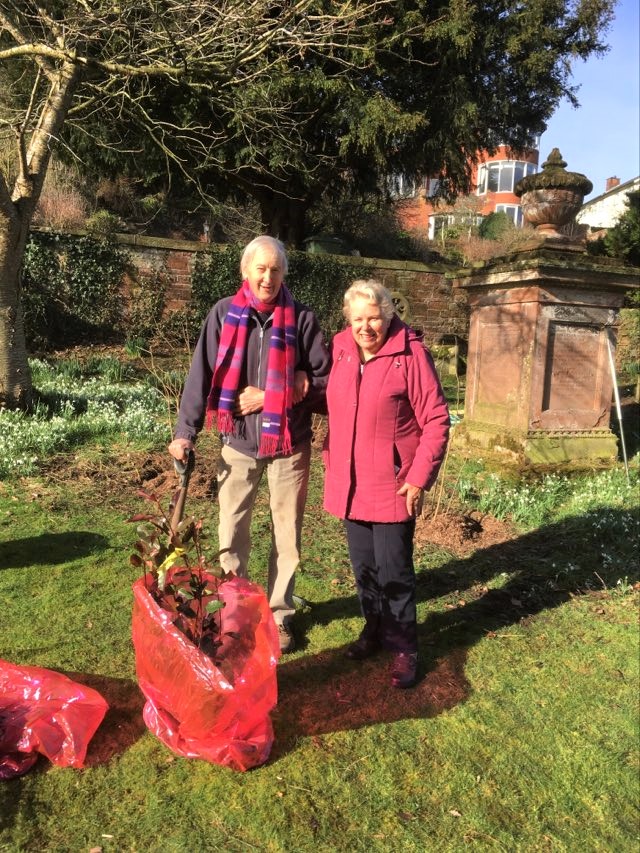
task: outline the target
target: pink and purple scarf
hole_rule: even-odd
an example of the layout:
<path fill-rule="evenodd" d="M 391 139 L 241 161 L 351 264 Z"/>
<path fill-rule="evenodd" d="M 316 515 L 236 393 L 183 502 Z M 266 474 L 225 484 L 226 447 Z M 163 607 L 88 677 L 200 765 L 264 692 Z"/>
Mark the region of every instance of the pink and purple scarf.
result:
<path fill-rule="evenodd" d="M 249 320 L 251 307 L 260 312 L 273 313 L 272 327 L 268 354 L 264 406 L 261 414 L 262 428 L 258 456 L 265 457 L 291 452 L 291 439 L 289 427 L 289 417 L 292 409 L 294 372 L 296 352 L 296 324 L 294 303 L 290 293 L 283 283 L 274 303 L 263 303 L 254 296 L 245 280 L 232 300 L 223 325 L 206 410 L 206 426 L 210 429 L 216 419 L 218 431 L 226 435 L 233 433 L 234 425 L 233 412 L 238 391 L 248 335 Z"/>

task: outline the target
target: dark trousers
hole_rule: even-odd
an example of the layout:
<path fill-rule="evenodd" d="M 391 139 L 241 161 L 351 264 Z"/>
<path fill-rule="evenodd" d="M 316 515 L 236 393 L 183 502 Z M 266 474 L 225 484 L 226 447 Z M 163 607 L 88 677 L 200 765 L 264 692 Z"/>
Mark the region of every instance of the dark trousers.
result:
<path fill-rule="evenodd" d="M 365 621 L 362 637 L 379 641 L 383 647 L 395 652 L 417 652 L 416 582 L 413 561 L 413 540 L 415 528 L 415 520 L 398 523 L 382 523 L 354 521 L 346 519 L 345 524 L 348 546 L 361 608 Z"/>

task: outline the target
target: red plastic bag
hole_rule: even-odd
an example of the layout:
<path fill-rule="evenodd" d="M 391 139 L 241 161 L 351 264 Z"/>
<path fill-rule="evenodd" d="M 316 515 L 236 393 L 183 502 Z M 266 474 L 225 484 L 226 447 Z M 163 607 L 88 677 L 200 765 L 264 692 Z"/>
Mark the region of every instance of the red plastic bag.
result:
<path fill-rule="evenodd" d="M 73 681 L 61 673 L 34 666 L 18 666 L 0 658 L 0 780 L 8 779 L 27 772 L 41 753 L 58 766 L 83 767 L 88 745 L 108 709 L 108 703 L 97 691 Z"/>
<path fill-rule="evenodd" d="M 264 592 L 259 586 L 245 579 L 233 578 L 220 584 L 218 595 L 225 605 L 220 611 L 220 633 L 222 644 L 213 661 L 172 624 L 172 614 L 161 607 L 146 588 L 145 579 L 141 578 L 133 584 L 134 599 L 132 629 L 139 685 L 146 699 L 143 716 L 148 729 L 176 754 L 185 757 L 196 757 L 241 771 L 260 765 L 268 759 L 273 741 L 273 728 L 269 714 L 277 701 L 276 666 L 280 653 L 277 629 Z"/>

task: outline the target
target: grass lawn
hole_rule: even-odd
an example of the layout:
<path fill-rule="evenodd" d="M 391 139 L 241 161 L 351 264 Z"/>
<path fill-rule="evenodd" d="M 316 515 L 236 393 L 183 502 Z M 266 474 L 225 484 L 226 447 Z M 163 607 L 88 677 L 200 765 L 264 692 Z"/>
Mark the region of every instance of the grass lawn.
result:
<path fill-rule="evenodd" d="M 274 716 L 276 741 L 268 764 L 245 774 L 174 756 L 143 727 L 130 638 L 131 584 L 137 573 L 127 562 L 133 532 L 123 519 L 140 507 L 133 483 L 145 456 L 122 448 L 120 457 L 59 459 L 46 475 L 0 485 L 0 538 L 2 542 L 0 658 L 61 670 L 99 689 L 112 706 L 90 747 L 86 770 L 58 769 L 42 758 L 28 774 L 0 786 L 0 850 L 217 850 L 232 851 L 381 850 L 634 850 L 638 826 L 638 689 L 637 572 L 629 543 L 613 535 L 608 546 L 615 562 L 599 589 L 583 589 L 594 558 L 593 518 L 573 516 L 460 556 L 421 539 L 417 549 L 422 677 L 416 689 L 400 693 L 388 687 L 387 659 L 355 664 L 342 658 L 343 647 L 358 633 L 359 615 L 340 523 L 321 512 L 321 466 L 316 455 L 305 536 L 305 563 L 296 591 L 313 605 L 295 617 L 300 649 L 279 663 L 280 700 Z M 263 494 L 255 516 L 254 579 L 261 580 L 261 564 L 268 545 L 268 516 Z M 215 506 L 205 498 L 195 497 L 189 509 L 214 516 Z M 575 578 L 566 566 L 579 564 Z"/>
<path fill-rule="evenodd" d="M 36 475 L 0 480 L 0 659 L 56 669 L 101 691 L 111 708 L 91 743 L 85 770 L 54 767 L 43 757 L 25 776 L 0 783 L 0 851 L 295 851 L 607 851 L 637 850 L 639 817 L 638 660 L 637 464 L 632 470 L 632 488 L 615 490 L 596 474 L 578 497 L 561 496 L 556 484 L 541 524 L 512 524 L 459 503 L 459 494 L 471 495 L 476 462 L 451 454 L 436 517 L 435 493 L 416 536 L 422 680 L 410 691 L 390 688 L 387 657 L 356 664 L 343 658 L 344 648 L 359 632 L 360 618 L 341 524 L 321 511 L 322 469 L 315 452 L 297 593 L 310 603 L 296 614 L 297 651 L 282 658 L 278 668 L 279 702 L 274 714 L 275 744 L 267 764 L 243 774 L 201 761 L 177 758 L 145 729 L 130 636 L 132 584 L 139 572 L 127 562 L 136 531 L 124 519 L 143 508 L 135 490 L 142 484 L 166 496 L 176 483 L 167 456 L 105 439 L 53 458 Z M 187 508 L 215 530 L 216 500 L 210 495 L 217 443 L 208 437 L 201 444 Z M 253 521 L 252 578 L 262 583 L 270 530 L 265 491 L 261 492 Z M 528 485 L 513 494 L 523 503 Z"/>

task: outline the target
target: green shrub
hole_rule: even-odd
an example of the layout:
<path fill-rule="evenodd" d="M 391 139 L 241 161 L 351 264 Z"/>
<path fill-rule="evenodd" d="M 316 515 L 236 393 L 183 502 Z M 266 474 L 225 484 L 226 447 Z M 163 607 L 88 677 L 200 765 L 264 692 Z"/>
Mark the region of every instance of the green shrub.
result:
<path fill-rule="evenodd" d="M 620 327 L 618 337 L 618 358 L 620 362 L 621 372 L 630 378 L 637 378 L 640 374 L 640 291 L 633 291 L 627 294 L 626 305 L 620 312 Z"/>
<path fill-rule="evenodd" d="M 83 341 L 110 337 L 120 328 L 122 315 L 121 280 L 127 265 L 127 254 L 111 240 L 98 240 L 92 237 L 34 233 L 26 247 L 22 279 L 22 296 L 25 319 L 25 331 L 28 345 L 44 348 L 74 345 Z"/>
<path fill-rule="evenodd" d="M 609 229 L 604 239 L 604 244 L 608 255 L 619 258 L 635 266 L 640 266 L 640 190 L 628 194 L 625 210 L 614 227 Z"/>
<path fill-rule="evenodd" d="M 344 293 L 354 279 L 369 277 L 372 272 L 371 268 L 347 263 L 331 255 L 317 255 L 300 252 L 290 252 L 289 257 L 289 271 L 287 280 L 294 297 L 314 310 L 319 319 L 323 331 L 327 339 L 344 326 L 342 307 Z"/>
<path fill-rule="evenodd" d="M 123 229 L 124 225 L 122 220 L 119 216 L 104 209 L 100 209 L 87 218 L 86 224 L 87 230 L 90 235 L 96 239 L 103 239 L 111 237 L 118 231 Z"/>
<path fill-rule="evenodd" d="M 192 268 L 191 287 L 191 303 L 195 313 L 196 322 L 201 323 L 212 306 L 220 299 L 236 292 L 240 278 L 240 265 L 241 249 L 239 245 L 232 244 L 223 249 L 213 248 L 208 251 L 196 254 Z"/>
<path fill-rule="evenodd" d="M 153 270 L 153 271 L 137 273 L 135 281 L 131 285 L 124 320 L 125 346 L 131 353 L 137 353 L 145 349 L 153 337 L 162 321 L 162 317 L 166 302 L 166 293 L 169 281 L 167 273 L 163 271 Z"/>
<path fill-rule="evenodd" d="M 492 213 L 484 217 L 479 227 L 479 236 L 484 239 L 495 240 L 499 240 L 506 232 L 514 227 L 510 218 L 505 212 L 501 211 Z"/>

